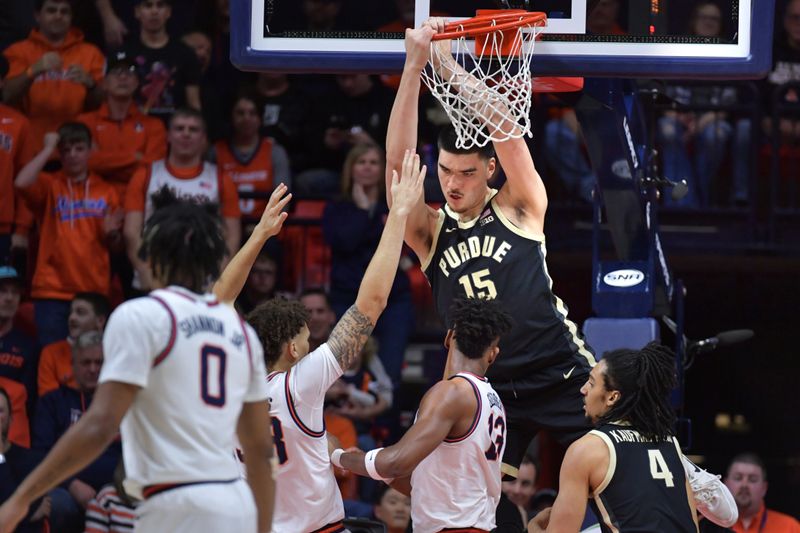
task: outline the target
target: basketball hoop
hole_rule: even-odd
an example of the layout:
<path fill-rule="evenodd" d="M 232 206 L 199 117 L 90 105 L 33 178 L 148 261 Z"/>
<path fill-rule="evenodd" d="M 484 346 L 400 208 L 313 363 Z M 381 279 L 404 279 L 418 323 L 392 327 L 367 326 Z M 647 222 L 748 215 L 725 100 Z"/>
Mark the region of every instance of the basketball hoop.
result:
<path fill-rule="evenodd" d="M 429 66 L 422 73 L 423 81 L 445 110 L 457 133 L 457 146 L 463 149 L 531 135 L 531 95 L 536 88 L 531 75 L 531 62 L 536 38 L 548 20 L 544 13 L 510 9 L 506 10 L 478 10 L 476 17 L 446 24 L 443 32 L 432 37 L 434 41 L 453 40 L 455 50 L 445 49 L 432 42 Z M 545 90 L 559 89 L 565 85 L 552 78 L 546 78 L 541 85 Z M 475 39 L 474 49 L 469 47 L 467 39 Z M 569 90 L 576 90 L 573 82 L 568 84 Z"/>

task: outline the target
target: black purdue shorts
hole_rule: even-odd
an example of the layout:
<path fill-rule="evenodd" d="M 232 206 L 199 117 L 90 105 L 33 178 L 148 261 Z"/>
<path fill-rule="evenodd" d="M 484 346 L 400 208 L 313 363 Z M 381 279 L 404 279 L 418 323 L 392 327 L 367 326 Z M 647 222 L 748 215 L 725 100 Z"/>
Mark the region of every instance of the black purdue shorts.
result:
<path fill-rule="evenodd" d="M 503 473 L 514 476 L 530 442 L 541 429 L 545 429 L 562 445 L 567 446 L 593 428 L 590 420 L 586 418 L 583 407 L 584 403 L 580 389 L 586 382 L 591 368 L 585 360 L 576 362 L 576 358 L 569 358 L 569 365 L 552 367 L 534 376 L 506 381 L 491 380 L 491 385 L 499 395 L 506 410 L 507 424 L 506 446 L 503 457 Z"/>

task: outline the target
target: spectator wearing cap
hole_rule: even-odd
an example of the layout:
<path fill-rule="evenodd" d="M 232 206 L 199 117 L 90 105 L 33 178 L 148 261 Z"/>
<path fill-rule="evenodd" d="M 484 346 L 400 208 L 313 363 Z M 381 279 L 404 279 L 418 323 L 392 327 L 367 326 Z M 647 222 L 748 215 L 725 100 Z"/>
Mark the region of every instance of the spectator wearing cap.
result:
<path fill-rule="evenodd" d="M 141 81 L 137 101 L 143 112 L 160 118 L 166 123 L 175 110 L 187 106 L 200 110 L 201 106 L 199 85 L 200 79 L 200 69 L 194 53 L 190 48 L 178 39 L 171 38 L 167 30 L 167 23 L 172 13 L 171 3 L 167 0 L 139 0 L 135 7 L 135 15 L 140 24 L 140 31 L 138 37 L 132 39 L 120 48 L 136 63 Z"/>
<path fill-rule="evenodd" d="M 102 90 L 99 84 L 102 79 L 105 59 L 97 47 L 85 42 L 81 31 L 72 26 L 72 9 L 69 0 L 35 0 L 37 29 L 32 30 L 28 38 L 10 46 L 3 52 L 10 64 L 8 78 L 3 89 L 3 97 L 5 102 L 20 108 L 30 121 L 36 150 L 41 149 L 45 133 L 54 131 L 63 123 L 74 119 L 86 108 L 91 108 L 99 104 L 102 99 Z"/>
<path fill-rule="evenodd" d="M 13 183 L 14 177 L 19 171 L 33 156 L 33 143 L 28 119 L 13 108 L 0 103 L 0 264 L 8 264 L 12 245 L 20 245 L 12 235 L 16 234 L 27 235 L 32 221 L 32 215 L 14 189 Z M 0 54 L 0 91 L 9 68 L 8 62 L 4 56 Z M 15 231 L 15 226 L 19 226 L 19 232 Z"/>
<path fill-rule="evenodd" d="M 31 295 L 34 300 L 35 318 L 40 345 L 45 345 L 66 338 L 68 334 L 67 321 L 71 301 L 78 292 L 95 292 L 108 295 L 110 288 L 110 271 L 109 248 L 121 245 L 120 229 L 123 215 L 115 189 L 87 168 L 91 146 L 91 133 L 84 123 L 72 122 L 62 125 L 57 133 L 48 133 L 45 138 L 45 147 L 24 167 L 15 180 L 16 186 L 38 218 L 41 230 L 38 258 L 32 283 Z M 42 172 L 43 167 L 57 147 L 63 169 L 54 173 Z"/>
<path fill-rule="evenodd" d="M 127 185 L 136 170 L 164 157 L 166 153 L 166 132 L 162 122 L 141 112 L 134 101 L 134 96 L 139 85 L 138 73 L 133 59 L 122 50 L 110 55 L 107 60 L 107 73 L 103 83 L 106 96 L 105 101 L 98 110 L 80 115 L 78 120 L 88 126 L 92 133 L 93 147 L 89 160 L 89 169 L 113 185 L 121 202 L 124 202 L 124 196 Z"/>
<path fill-rule="evenodd" d="M 79 335 L 73 346 L 72 355 L 73 371 L 77 387 L 62 386 L 40 398 L 33 424 L 33 449 L 47 453 L 68 429 L 79 420 L 90 406 L 96 389 L 103 361 L 102 332 L 90 331 Z M 117 438 L 98 458 L 49 494 L 52 500 L 51 522 L 52 530 L 60 533 L 83 532 L 85 510 L 90 501 L 103 486 L 113 481 L 114 471 L 121 457 L 121 442 Z"/>
<path fill-rule="evenodd" d="M 38 372 L 38 395 L 42 396 L 47 393 L 58 388 L 62 385 L 77 388 L 77 384 L 73 375 L 72 350 L 76 339 L 82 334 L 89 331 L 97 331 L 102 333 L 111 310 L 109 300 L 101 294 L 89 292 L 77 294 L 71 303 L 68 321 L 69 338 L 44 346 L 39 359 Z"/>
<path fill-rule="evenodd" d="M 37 356 L 38 351 L 34 340 L 14 326 L 14 318 L 20 304 L 23 282 L 14 268 L 0 265 L 0 387 L 3 387 L 9 396 L 13 415 L 9 433 L 9 441 L 27 448 L 30 444 L 29 415 L 34 404 Z"/>

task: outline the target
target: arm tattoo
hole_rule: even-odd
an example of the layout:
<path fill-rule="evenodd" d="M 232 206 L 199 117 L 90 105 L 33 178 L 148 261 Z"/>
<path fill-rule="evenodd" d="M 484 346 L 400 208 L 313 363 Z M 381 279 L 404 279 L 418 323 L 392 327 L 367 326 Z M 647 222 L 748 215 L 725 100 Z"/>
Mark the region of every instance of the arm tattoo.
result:
<path fill-rule="evenodd" d="M 374 324 L 353 304 L 339 321 L 329 336 L 328 345 L 343 370 L 347 370 L 354 360 L 358 356 L 374 328 Z"/>

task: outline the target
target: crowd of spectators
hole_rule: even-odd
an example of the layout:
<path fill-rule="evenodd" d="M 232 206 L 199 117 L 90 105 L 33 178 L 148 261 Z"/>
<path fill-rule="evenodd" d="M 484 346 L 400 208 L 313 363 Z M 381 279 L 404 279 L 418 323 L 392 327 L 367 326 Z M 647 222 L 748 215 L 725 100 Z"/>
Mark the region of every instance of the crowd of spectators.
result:
<path fill-rule="evenodd" d="M 0 415 L 4 463 L 0 463 L 0 490 L 9 491 L 89 405 L 103 358 L 100 338 L 111 309 L 122 300 L 144 294 L 150 287 L 149 271 L 137 256 L 142 227 L 153 211 L 151 196 L 164 185 L 185 196 L 219 204 L 229 253 L 235 253 L 264 208 L 268 194 L 281 182 L 290 187 L 297 201 L 323 202 L 318 229 L 330 257 L 330 271 L 320 287 L 307 287 L 285 273 L 305 267 L 292 262 L 294 241 L 270 242 L 259 255 L 236 305 L 243 314 L 276 295 L 298 297 L 310 311 L 311 349 L 325 341 L 335 321 L 354 302 L 360 280 L 378 244 L 386 214 L 383 141 L 398 79 L 358 74 L 320 76 L 238 72 L 229 62 L 229 1 L 215 0 L 198 6 L 187 0 L 96 0 L 90 7 L 65 0 L 15 2 L 17 25 L 0 36 L 0 321 Z M 326 407 L 328 429 L 344 444 L 370 449 L 399 436 L 399 395 L 405 352 L 415 327 L 414 286 L 416 257 L 402 259 L 387 307 L 358 363 L 329 391 Z M 719 196 L 720 174 L 728 168 L 727 202 L 745 205 L 750 201 L 748 149 L 757 128 L 747 116 L 691 110 L 664 113 L 658 120 L 657 136 L 667 177 L 689 181 L 686 207 L 703 208 Z M 128 516 L 133 504 L 114 483 L 120 452 L 117 441 L 95 463 L 34 506 L 20 531 L 41 531 L 45 517 L 55 532 L 82 531 L 87 508 L 87 531 L 108 531 L 109 515 Z M 580 128 L 570 108 L 544 113 L 545 178 L 576 202 L 589 202 L 595 178 L 582 149 Z M 384 521 L 391 531 L 406 531 L 409 518 L 409 498 L 339 472 L 340 487 L 356 512 Z M 776 86 L 800 80 L 800 0 L 789 0 L 776 36 L 775 67 L 761 86 L 767 115 L 777 102 L 771 97 Z M 522 466 L 520 479 L 503 487 L 524 518 L 554 495 L 542 491 L 536 501 L 536 461 L 530 457 Z M 737 87 L 702 87 L 675 83 L 666 88 L 669 95 L 685 106 L 719 105 L 737 100 Z M 435 169 L 435 131 L 448 119 L 428 94 L 421 99 L 420 149 L 430 169 Z M 301 0 L 307 28 L 335 28 L 343 0 Z M 701 36 L 719 33 L 722 14 L 713 2 L 699 2 L 690 19 L 691 32 Z M 602 0 L 590 20 L 592 32 L 622 32 L 617 23 L 619 0 Z M 766 117 L 759 131 L 796 143 L 800 136 L 800 122 L 786 118 L 776 123 Z M 385 24 L 382 31 L 399 31 L 414 20 L 407 2 L 397 1 L 385 9 L 397 8 L 396 21 Z M 425 193 L 434 200 L 439 193 L 434 170 Z M 798 102 L 797 88 L 782 96 L 787 103 Z M 26 20 L 32 23 L 28 34 L 16 33 Z"/>

